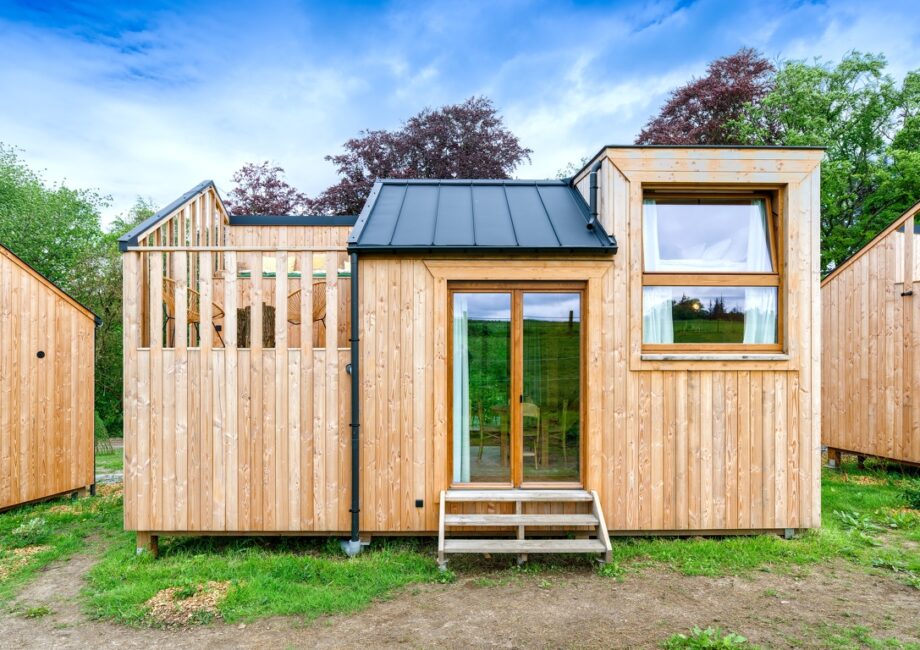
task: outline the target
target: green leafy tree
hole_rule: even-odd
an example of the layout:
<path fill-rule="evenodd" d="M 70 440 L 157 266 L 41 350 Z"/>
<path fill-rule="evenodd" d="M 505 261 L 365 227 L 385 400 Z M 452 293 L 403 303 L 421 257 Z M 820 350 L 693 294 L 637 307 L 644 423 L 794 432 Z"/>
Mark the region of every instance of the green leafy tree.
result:
<path fill-rule="evenodd" d="M 100 211 L 109 200 L 93 191 L 75 190 L 62 185 L 46 186 L 40 175 L 31 170 L 18 156 L 16 150 L 0 143 L 0 242 L 52 281 L 73 292 L 74 270 L 100 245 L 103 235 L 100 225 Z"/>
<path fill-rule="evenodd" d="M 920 198 L 917 161 L 917 111 L 920 82 L 916 73 L 909 74 L 901 87 L 885 72 L 886 62 L 884 56 L 851 52 L 835 66 L 820 62 L 786 61 L 777 70 L 771 92 L 750 107 L 731 126 L 741 142 L 753 144 L 796 146 L 806 145 L 827 147 L 822 169 L 821 210 L 822 269 L 830 270 L 866 243 L 897 216 Z"/>
<path fill-rule="evenodd" d="M 96 332 L 96 375 L 95 379 L 96 407 L 108 431 L 120 434 L 123 424 L 122 401 L 123 372 L 122 309 L 122 258 L 118 245 L 118 238 L 154 213 L 155 209 L 150 200 L 138 197 L 134 205 L 127 211 L 115 217 L 107 232 L 103 233 L 98 242 L 74 276 L 75 292 L 100 317 L 101 322 Z"/>
<path fill-rule="evenodd" d="M 116 218 L 108 233 L 101 228 L 100 212 L 109 199 L 94 192 L 69 188 L 63 185 L 49 185 L 19 157 L 16 150 L 0 144 L 0 242 L 97 314 L 102 322 L 96 331 L 95 386 L 97 412 L 105 428 L 111 431 L 120 431 L 122 426 L 122 341 L 121 308 L 122 296 L 121 259 L 116 238 L 153 213 L 150 202 L 139 198 L 132 209 Z"/>

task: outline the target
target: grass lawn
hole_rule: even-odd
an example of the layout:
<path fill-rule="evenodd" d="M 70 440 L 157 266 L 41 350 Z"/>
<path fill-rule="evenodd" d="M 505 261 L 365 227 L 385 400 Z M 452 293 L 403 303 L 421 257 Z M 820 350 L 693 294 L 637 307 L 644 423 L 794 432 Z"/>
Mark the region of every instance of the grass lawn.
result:
<path fill-rule="evenodd" d="M 743 343 L 744 329 L 744 320 L 713 320 L 699 319 L 683 320 L 675 319 L 673 325 L 674 343 Z"/>
<path fill-rule="evenodd" d="M 124 458 L 122 449 L 117 449 L 107 453 L 96 453 L 96 471 L 99 473 L 111 473 L 123 470 L 123 466 Z"/>
<path fill-rule="evenodd" d="M 321 615 L 355 611 L 407 584 L 450 580 L 455 576 L 436 571 L 434 539 L 379 539 L 354 561 L 343 558 L 336 540 L 265 538 L 162 538 L 160 559 L 134 555 L 134 535 L 121 531 L 121 495 L 116 486 L 103 486 L 97 498 L 74 501 L 66 500 L 19 508 L 0 515 L 0 603 L 8 601 L 19 587 L 49 563 L 94 546 L 101 559 L 89 572 L 82 602 L 90 616 L 133 625 L 151 624 L 147 602 L 169 587 L 177 600 L 193 596 L 202 585 L 219 584 L 225 596 L 216 604 L 216 612 L 226 621 L 247 621 L 264 616 L 291 615 L 311 619 Z M 906 478 L 896 471 L 859 470 L 847 464 L 841 472 L 825 472 L 823 480 L 824 527 L 788 541 L 775 536 L 737 537 L 722 539 L 615 539 L 613 563 L 596 570 L 599 576 L 621 580 L 641 580 L 640 569 L 650 565 L 665 565 L 683 574 L 713 576 L 741 574 L 755 570 L 794 571 L 811 564 L 841 557 L 852 563 L 857 571 L 887 574 L 920 590 L 920 511 L 905 509 L 899 495 Z M 489 560 L 469 556 L 451 561 L 458 575 L 474 574 L 483 585 L 499 584 L 521 571 L 550 575 L 561 568 L 590 571 L 591 561 L 581 556 L 532 562 L 519 570 L 511 557 Z M 827 631 L 827 635 L 858 634 L 858 631 Z"/>

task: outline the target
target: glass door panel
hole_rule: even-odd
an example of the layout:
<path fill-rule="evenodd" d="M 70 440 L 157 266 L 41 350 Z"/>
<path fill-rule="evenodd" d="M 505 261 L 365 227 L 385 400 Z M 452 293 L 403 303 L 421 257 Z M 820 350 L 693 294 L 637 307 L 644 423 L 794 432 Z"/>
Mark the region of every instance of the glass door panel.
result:
<path fill-rule="evenodd" d="M 452 405 L 453 483 L 510 483 L 512 479 L 511 448 L 511 385 L 512 379 L 511 356 L 512 306 L 511 292 L 454 292 L 452 301 L 453 321 L 452 346 Z"/>
<path fill-rule="evenodd" d="M 581 360 L 581 292 L 523 292 L 522 376 L 521 413 L 523 482 L 576 482 L 580 480 Z"/>

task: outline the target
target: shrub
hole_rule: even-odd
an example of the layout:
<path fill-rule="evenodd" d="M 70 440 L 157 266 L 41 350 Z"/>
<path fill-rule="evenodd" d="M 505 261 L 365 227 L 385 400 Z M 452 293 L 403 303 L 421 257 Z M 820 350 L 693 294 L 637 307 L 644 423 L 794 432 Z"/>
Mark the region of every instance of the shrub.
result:
<path fill-rule="evenodd" d="M 110 439 L 110 435 L 106 426 L 98 411 L 94 411 L 94 432 L 95 448 L 97 453 L 112 453 L 113 450 Z"/>
<path fill-rule="evenodd" d="M 11 531 L 18 546 L 31 546 L 44 542 L 50 533 L 45 519 L 39 517 L 35 517 L 26 521 Z"/>
<path fill-rule="evenodd" d="M 697 650 L 746 648 L 750 648 L 746 638 L 738 634 L 730 632 L 724 632 L 719 628 L 709 627 L 705 629 L 695 626 L 688 634 L 674 634 L 664 642 L 663 647 L 667 650 L 682 650 L 686 649 Z"/>
<path fill-rule="evenodd" d="M 916 479 L 913 479 L 906 482 L 900 493 L 901 498 L 907 507 L 914 509 L 920 509 L 920 480 Z"/>

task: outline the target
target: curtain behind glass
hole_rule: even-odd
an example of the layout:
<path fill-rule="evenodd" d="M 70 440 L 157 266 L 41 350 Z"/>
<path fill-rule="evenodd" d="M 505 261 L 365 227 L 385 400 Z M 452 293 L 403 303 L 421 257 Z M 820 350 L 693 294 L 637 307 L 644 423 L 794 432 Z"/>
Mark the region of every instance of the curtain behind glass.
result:
<path fill-rule="evenodd" d="M 750 287 L 745 290 L 744 344 L 768 344 L 776 342 L 777 299 L 777 289 L 770 287 Z M 751 272 L 772 272 L 772 261 L 767 242 L 767 219 L 765 202 L 761 200 L 754 200 L 749 213 L 749 233 L 746 271 Z"/>
<path fill-rule="evenodd" d="M 470 482 L 470 407 L 469 382 L 468 306 L 466 296 L 455 294 L 453 322 L 453 448 L 453 482 Z"/>
<path fill-rule="evenodd" d="M 643 291 L 643 342 L 648 343 L 673 343 L 673 325 L 671 295 L 670 287 L 645 287 Z M 660 244 L 658 233 L 658 215 L 656 202 L 652 200 L 643 200 L 643 249 L 645 270 L 651 272 L 661 270 Z"/>

